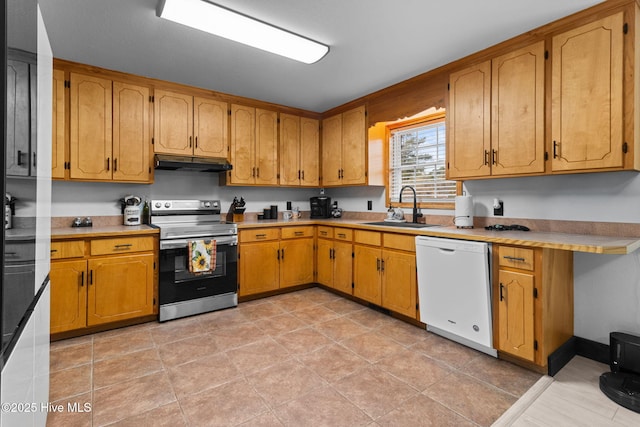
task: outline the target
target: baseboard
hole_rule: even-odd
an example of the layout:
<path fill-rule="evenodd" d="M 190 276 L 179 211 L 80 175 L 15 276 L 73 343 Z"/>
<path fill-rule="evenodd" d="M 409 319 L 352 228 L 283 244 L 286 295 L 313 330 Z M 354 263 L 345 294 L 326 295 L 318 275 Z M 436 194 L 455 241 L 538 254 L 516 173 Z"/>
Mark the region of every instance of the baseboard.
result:
<path fill-rule="evenodd" d="M 584 338 L 573 336 L 548 357 L 548 375 L 553 376 L 558 372 L 576 355 L 578 355 L 595 361 L 609 365 L 610 361 L 609 345 L 604 344 Z"/>
<path fill-rule="evenodd" d="M 548 357 L 547 363 L 548 373 L 549 376 L 555 376 L 576 354 L 576 343 L 577 337 L 573 336 L 552 353 Z"/>
<path fill-rule="evenodd" d="M 609 365 L 610 363 L 610 358 L 609 345 L 604 344 L 594 341 L 579 337 L 575 337 L 576 339 L 576 354 L 587 358 L 593 360 Z"/>

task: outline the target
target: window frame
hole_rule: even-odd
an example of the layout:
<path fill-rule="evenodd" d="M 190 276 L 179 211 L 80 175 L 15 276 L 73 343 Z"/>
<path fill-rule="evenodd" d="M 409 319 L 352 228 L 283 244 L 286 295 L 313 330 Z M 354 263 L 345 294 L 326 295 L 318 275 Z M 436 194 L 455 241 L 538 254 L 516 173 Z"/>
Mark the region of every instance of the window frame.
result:
<path fill-rule="evenodd" d="M 439 112 L 426 116 L 418 117 L 403 121 L 399 121 L 387 124 L 385 131 L 384 164 L 385 198 L 386 206 L 389 206 L 391 202 L 391 197 L 389 177 L 390 173 L 390 162 L 391 134 L 395 129 L 404 128 L 419 127 L 425 125 L 445 121 L 446 116 L 446 112 Z M 435 201 L 423 202 L 418 202 L 418 208 L 431 209 L 443 209 L 450 210 L 455 208 L 455 202 L 452 200 L 439 202 Z M 414 207 L 412 199 L 408 202 L 399 203 L 394 201 L 394 207 L 410 208 Z M 456 195 L 462 195 L 462 181 L 456 181 Z"/>

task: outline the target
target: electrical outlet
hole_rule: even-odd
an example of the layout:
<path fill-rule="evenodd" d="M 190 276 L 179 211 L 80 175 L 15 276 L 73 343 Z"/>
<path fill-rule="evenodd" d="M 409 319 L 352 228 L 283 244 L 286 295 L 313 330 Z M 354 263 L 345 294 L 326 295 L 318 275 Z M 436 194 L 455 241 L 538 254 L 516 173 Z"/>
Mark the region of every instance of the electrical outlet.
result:
<path fill-rule="evenodd" d="M 370 200 L 368 201 L 367 202 L 367 208 L 370 212 L 371 211 L 373 207 L 372 206 L 372 201 Z"/>
<path fill-rule="evenodd" d="M 324 195 L 325 194 L 325 190 L 324 188 L 320 188 L 320 195 Z"/>
<path fill-rule="evenodd" d="M 504 205 L 503 201 L 499 200 L 498 199 L 497 204 L 495 200 L 494 203 L 494 216 L 503 216 Z"/>

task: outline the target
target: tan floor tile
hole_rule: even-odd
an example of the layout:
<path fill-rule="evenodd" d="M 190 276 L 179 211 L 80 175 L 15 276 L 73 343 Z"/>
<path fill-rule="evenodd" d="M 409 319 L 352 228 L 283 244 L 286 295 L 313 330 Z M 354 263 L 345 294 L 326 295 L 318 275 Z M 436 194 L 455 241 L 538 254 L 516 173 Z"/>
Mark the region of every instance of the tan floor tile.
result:
<path fill-rule="evenodd" d="M 288 350 L 291 354 L 302 354 L 312 352 L 322 347 L 332 344 L 333 341 L 314 329 L 309 327 L 305 328 L 299 329 L 292 332 L 274 337 L 275 340 Z"/>
<path fill-rule="evenodd" d="M 308 324 L 313 324 L 323 322 L 337 317 L 339 315 L 337 313 L 323 306 L 319 305 L 314 305 L 314 306 L 295 311 L 292 314 L 297 317 L 304 321 Z"/>
<path fill-rule="evenodd" d="M 103 360 L 94 363 L 93 370 L 93 383 L 94 389 L 97 389 L 147 375 L 164 369 L 156 348 L 153 348 L 132 353 L 121 356 Z"/>
<path fill-rule="evenodd" d="M 123 332 L 112 335 L 97 334 L 94 340 L 94 360 L 101 360 L 145 349 L 153 348 L 155 344 L 151 336 L 151 332 L 149 328 L 146 329 L 134 329 L 128 332 Z"/>
<path fill-rule="evenodd" d="M 49 400 L 54 401 L 79 395 L 91 391 L 92 377 L 92 366 L 89 364 L 51 373 L 49 378 L 50 384 L 50 391 Z"/>
<path fill-rule="evenodd" d="M 344 396 L 367 414 L 373 419 L 379 418 L 397 407 L 406 400 L 419 394 L 416 390 L 405 383 L 382 371 L 374 367 L 368 367 L 360 370 L 337 382 L 333 387 Z"/>
<path fill-rule="evenodd" d="M 51 347 L 50 354 L 50 372 L 54 372 L 85 364 L 91 363 L 93 356 L 93 346 L 91 341 L 85 341 L 76 345 L 66 346 Z"/>
<path fill-rule="evenodd" d="M 518 399 L 472 377 L 454 372 L 434 384 L 425 390 L 423 394 L 480 425 L 486 426 L 490 425 Z"/>
<path fill-rule="evenodd" d="M 241 424 L 242 427 L 273 427 L 284 426 L 280 421 L 272 412 L 267 412 L 269 413 L 264 413 L 246 422 Z"/>
<path fill-rule="evenodd" d="M 430 426 L 437 427 L 473 427 L 477 425 L 457 414 L 453 411 L 443 406 L 424 395 L 419 395 L 406 401 L 395 409 L 376 421 L 378 425 L 386 427 Z"/>
<path fill-rule="evenodd" d="M 95 335 L 85 335 L 83 336 L 61 340 L 51 342 L 50 347 L 52 349 L 60 349 L 64 347 L 72 346 L 76 346 L 76 345 L 88 343 L 93 341 Z"/>
<path fill-rule="evenodd" d="M 399 320 L 393 318 L 389 316 L 370 309 L 365 310 L 361 310 L 353 312 L 348 314 L 347 317 L 361 324 L 362 325 L 371 329 L 374 329 L 382 327 L 387 327 L 393 324 Z"/>
<path fill-rule="evenodd" d="M 543 375 L 515 365 L 506 361 L 497 359 L 487 355 L 481 355 L 460 369 L 460 371 L 493 385 L 517 397 L 521 396 L 535 384 Z"/>
<path fill-rule="evenodd" d="M 181 401 L 181 406 L 189 424 L 195 426 L 232 426 L 249 420 L 268 411 L 267 407 L 249 384 L 243 379 L 242 379 L 190 396 Z"/>
<path fill-rule="evenodd" d="M 317 389 L 306 395 L 278 407 L 274 411 L 276 415 L 282 422 L 286 426 L 296 427 L 303 426 L 312 426 L 351 427 L 371 425 L 371 418 L 341 395 L 330 387 Z"/>
<path fill-rule="evenodd" d="M 237 369 L 226 354 L 219 353 L 177 366 L 168 369 L 168 375 L 178 399 L 182 399 L 186 396 L 206 390 L 234 380 L 242 374 Z"/>
<path fill-rule="evenodd" d="M 426 339 L 429 335 L 426 329 L 401 321 L 396 321 L 391 325 L 379 328 L 378 332 L 393 339 L 394 340 L 407 347 L 418 343 Z"/>
<path fill-rule="evenodd" d="M 441 361 L 455 368 L 460 368 L 475 359 L 483 355 L 483 354 L 475 350 L 434 334 L 428 332 L 427 338 L 411 346 L 410 349 L 419 351 L 433 358 Z"/>
<path fill-rule="evenodd" d="M 94 390 L 93 403 L 93 421 L 96 426 L 104 425 L 131 417 L 167 404 L 176 400 L 170 383 L 165 372 L 158 372 L 146 376 L 137 378 L 99 389 Z"/>
<path fill-rule="evenodd" d="M 186 421 L 182 413 L 182 410 L 177 402 L 173 402 L 151 410 L 139 415 L 134 416 L 109 425 L 109 427 L 174 427 L 187 426 Z"/>
<path fill-rule="evenodd" d="M 280 315 L 261 320 L 258 325 L 267 335 L 275 336 L 290 332 L 295 330 L 307 327 L 305 322 L 289 313 Z"/>
<path fill-rule="evenodd" d="M 250 305 L 246 307 L 240 307 L 244 316 L 248 319 L 252 321 L 261 321 L 267 318 L 279 315 L 284 313 L 284 310 L 279 306 L 265 300 L 263 303 Z"/>
<path fill-rule="evenodd" d="M 447 365 L 430 358 L 422 354 L 413 352 L 409 350 L 402 350 L 379 361 L 375 364 L 376 367 L 385 371 L 420 391 L 422 391 L 439 380 L 445 377 L 451 372 L 451 368 Z"/>
<path fill-rule="evenodd" d="M 323 306 L 332 310 L 341 315 L 347 314 L 354 313 L 359 311 L 368 310 L 365 306 L 349 300 L 342 298 L 340 298 L 323 304 Z"/>
<path fill-rule="evenodd" d="M 171 342 L 187 338 L 193 336 L 200 335 L 206 331 L 201 325 L 197 316 L 192 317 L 174 320 L 158 324 L 158 326 L 150 330 L 152 338 L 156 345 L 160 345 Z"/>
<path fill-rule="evenodd" d="M 241 306 L 202 314 L 194 317 L 200 322 L 204 330 L 208 332 L 215 329 L 224 328 L 245 323 L 247 323 L 249 320 L 243 313 L 241 309 L 242 305 Z"/>
<path fill-rule="evenodd" d="M 216 329 L 209 332 L 209 335 L 212 337 L 215 344 L 220 350 L 224 351 L 232 348 L 236 348 L 245 345 L 250 344 L 264 338 L 264 332 L 251 322 L 242 324 Z"/>
<path fill-rule="evenodd" d="M 230 350 L 227 353 L 232 362 L 240 372 L 247 374 L 254 371 L 262 369 L 284 360 L 290 357 L 290 353 L 286 349 L 268 336 L 267 338 L 245 346 Z"/>
<path fill-rule="evenodd" d="M 369 362 L 349 350 L 338 344 L 334 344 L 320 349 L 315 352 L 299 356 L 299 360 L 329 382 L 333 383 L 362 368 L 369 366 Z"/>
<path fill-rule="evenodd" d="M 246 376 L 247 380 L 271 407 L 276 406 L 303 395 L 315 388 L 321 387 L 326 384 L 322 378 L 296 360 L 289 359 L 265 369 Z"/>
<path fill-rule="evenodd" d="M 290 293 L 288 294 L 284 294 L 272 297 L 272 303 L 276 305 L 282 309 L 287 312 L 291 312 L 300 310 L 312 307 L 318 305 L 317 303 L 307 298 L 301 296 L 296 293 Z"/>
<path fill-rule="evenodd" d="M 315 324 L 313 329 L 315 329 L 332 339 L 336 341 L 341 341 L 354 336 L 369 332 L 369 329 L 356 322 L 353 321 L 345 317 L 339 317 L 324 322 Z"/>
<path fill-rule="evenodd" d="M 343 297 L 327 290 L 317 287 L 312 288 L 300 291 L 299 293 L 303 296 L 318 304 L 324 304 L 330 302 L 339 300 L 343 300 Z"/>
<path fill-rule="evenodd" d="M 159 346 L 158 351 L 163 364 L 167 367 L 173 366 L 185 363 L 207 356 L 217 353 L 219 350 L 215 340 L 210 334 L 203 334 Z"/>
<path fill-rule="evenodd" d="M 50 411 L 47 415 L 47 427 L 92 427 L 92 413 L 90 408 L 84 405 L 87 404 L 91 405 L 91 393 L 89 392 L 68 399 L 64 399 L 56 401 L 52 401 L 53 406 L 63 405 L 63 411 Z M 82 408 L 83 412 L 75 411 L 70 411 L 69 405 L 72 405 L 72 408 Z"/>
<path fill-rule="evenodd" d="M 403 349 L 401 345 L 387 337 L 386 337 L 374 332 L 369 332 L 348 339 L 342 342 L 344 346 L 369 361 L 373 363 L 386 357 Z"/>

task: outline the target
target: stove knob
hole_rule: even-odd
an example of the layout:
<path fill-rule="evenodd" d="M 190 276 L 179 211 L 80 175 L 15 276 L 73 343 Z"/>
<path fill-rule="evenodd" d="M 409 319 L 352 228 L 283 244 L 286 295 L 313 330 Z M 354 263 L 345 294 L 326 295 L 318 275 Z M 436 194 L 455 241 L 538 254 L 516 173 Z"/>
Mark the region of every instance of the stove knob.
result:
<path fill-rule="evenodd" d="M 164 208 L 169 208 L 171 207 L 171 203 L 170 202 L 166 202 L 164 206 L 166 207 Z"/>
<path fill-rule="evenodd" d="M 159 208 L 163 205 L 159 202 L 156 202 L 155 204 L 155 208 Z"/>
<path fill-rule="evenodd" d="M 204 203 L 204 207 L 206 208 L 210 208 L 211 206 L 211 202 L 209 201 L 205 201 Z"/>

